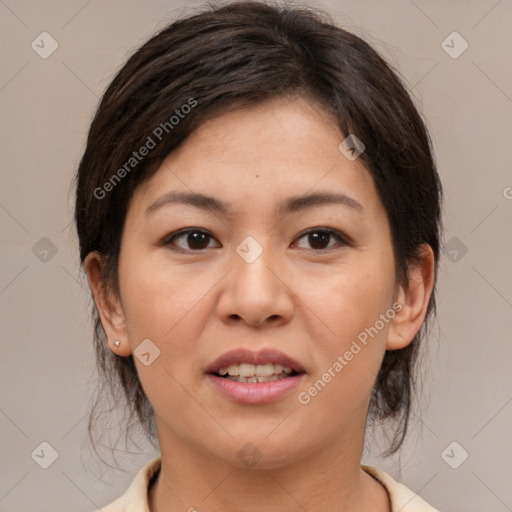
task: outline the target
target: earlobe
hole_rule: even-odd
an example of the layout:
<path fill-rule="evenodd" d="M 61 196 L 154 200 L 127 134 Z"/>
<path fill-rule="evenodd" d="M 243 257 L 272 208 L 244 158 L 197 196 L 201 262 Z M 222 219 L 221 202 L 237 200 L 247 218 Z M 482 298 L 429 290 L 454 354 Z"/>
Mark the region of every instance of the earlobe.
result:
<path fill-rule="evenodd" d="M 425 318 L 431 294 L 433 290 L 435 279 L 435 258 L 431 247 L 426 243 L 421 246 L 420 261 L 410 265 L 408 271 L 408 285 L 398 284 L 395 296 L 395 300 L 401 307 L 390 324 L 386 346 L 386 350 L 395 350 L 403 348 L 410 344 L 423 323 Z"/>
<path fill-rule="evenodd" d="M 116 355 L 123 356 L 127 356 L 132 353 L 128 338 L 125 323 L 124 314 L 120 304 L 116 297 L 111 293 L 107 293 L 107 288 L 101 277 L 101 254 L 95 250 L 87 255 L 84 261 L 84 265 L 95 304 L 99 314 L 101 322 L 108 340 L 109 347 Z"/>

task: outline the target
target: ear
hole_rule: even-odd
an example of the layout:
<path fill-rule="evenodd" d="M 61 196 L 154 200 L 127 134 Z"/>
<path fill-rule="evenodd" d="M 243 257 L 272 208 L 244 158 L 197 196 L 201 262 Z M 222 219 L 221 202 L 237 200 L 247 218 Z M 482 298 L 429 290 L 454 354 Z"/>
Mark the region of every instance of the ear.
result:
<path fill-rule="evenodd" d="M 386 346 L 386 350 L 395 350 L 403 348 L 410 344 L 424 321 L 430 297 L 433 290 L 435 278 L 434 255 L 430 245 L 423 243 L 420 250 L 420 261 L 409 266 L 407 273 L 409 282 L 408 286 L 399 284 L 395 293 L 395 302 L 401 305 L 401 309 L 396 308 L 397 312 L 390 324 Z"/>
<path fill-rule="evenodd" d="M 128 338 L 124 314 L 119 300 L 113 293 L 107 294 L 107 288 L 101 277 L 101 263 L 102 257 L 99 252 L 93 251 L 88 254 L 83 262 L 95 303 L 99 313 L 101 322 L 106 334 L 108 341 L 108 345 L 111 351 L 120 356 L 128 356 L 132 352 Z M 119 341 L 121 346 L 117 347 L 113 341 Z"/>

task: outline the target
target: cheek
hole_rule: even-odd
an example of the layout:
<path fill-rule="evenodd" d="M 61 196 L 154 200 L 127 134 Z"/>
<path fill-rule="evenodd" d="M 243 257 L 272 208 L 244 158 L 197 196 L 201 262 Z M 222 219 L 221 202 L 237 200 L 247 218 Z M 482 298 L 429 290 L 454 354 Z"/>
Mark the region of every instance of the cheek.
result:
<path fill-rule="evenodd" d="M 319 339 L 325 345 L 326 353 L 332 354 L 333 350 L 341 350 L 347 346 L 362 332 L 374 325 L 391 306 L 394 283 L 393 267 L 389 257 L 373 257 L 362 254 L 354 257 L 350 262 L 333 269 L 329 269 L 328 274 L 315 278 L 305 277 L 303 286 L 307 291 L 305 303 L 312 304 L 320 319 L 327 328 Z"/>
<path fill-rule="evenodd" d="M 120 281 L 122 285 L 121 293 L 128 332 L 132 346 L 146 338 L 155 339 L 157 343 L 165 344 L 166 350 L 171 346 L 169 341 L 181 341 L 186 342 L 194 338 L 194 331 L 200 327 L 196 317 L 193 313 L 205 294 L 218 278 L 210 272 L 202 275 L 202 279 L 197 279 L 198 270 L 168 264 L 160 251 L 155 251 L 154 255 L 132 253 L 124 259 L 120 258 Z"/>
<path fill-rule="evenodd" d="M 385 345 L 390 322 L 394 312 L 391 308 L 394 277 L 393 259 L 390 251 L 386 254 L 381 252 L 374 255 L 364 255 L 351 259 L 350 263 L 330 271 L 330 275 L 314 280 L 318 286 L 309 288 L 308 300 L 324 325 L 328 327 L 310 334 L 315 346 L 315 372 L 308 381 L 302 403 L 310 401 L 308 408 L 317 410 L 317 414 L 322 414 L 322 410 L 336 410 L 342 415 L 353 416 L 358 408 L 365 408 L 376 376 L 379 370 L 385 351 Z"/>
<path fill-rule="evenodd" d="M 197 279 L 198 272 L 164 264 L 161 257 L 152 259 L 148 253 L 139 255 L 133 252 L 129 256 L 119 260 L 120 280 L 122 284 L 121 295 L 129 340 L 133 350 L 144 340 L 149 339 L 156 345 L 158 356 L 147 366 L 135 355 L 134 360 L 141 385 L 154 408 L 155 412 L 170 411 L 188 411 L 191 405 L 189 392 L 194 394 L 194 388 L 190 381 L 190 369 L 197 361 L 197 341 L 208 317 L 206 307 L 211 307 L 205 295 L 218 279 L 211 272 Z M 183 417 L 176 425 L 187 424 L 193 420 L 183 421 L 184 417 L 191 417 L 192 413 L 183 412 Z"/>

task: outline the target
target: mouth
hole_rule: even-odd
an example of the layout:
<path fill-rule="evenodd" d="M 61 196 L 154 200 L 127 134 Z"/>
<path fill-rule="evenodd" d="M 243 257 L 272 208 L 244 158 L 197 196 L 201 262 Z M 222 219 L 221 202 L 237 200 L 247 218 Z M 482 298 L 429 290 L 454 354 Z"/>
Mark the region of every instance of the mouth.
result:
<path fill-rule="evenodd" d="M 225 353 L 208 366 L 205 371 L 210 381 L 221 394 L 233 401 L 245 404 L 262 404 L 282 399 L 291 393 L 300 383 L 306 374 L 304 366 L 290 357 L 274 349 L 265 349 L 258 352 L 253 352 L 246 349 L 239 349 Z"/>
<path fill-rule="evenodd" d="M 289 356 L 275 349 L 263 349 L 258 352 L 251 351 L 244 348 L 234 350 L 230 351 L 220 356 L 205 369 L 205 373 L 217 376 L 238 382 L 256 383 L 284 379 L 301 373 L 305 373 L 305 369 L 303 365 Z"/>
<path fill-rule="evenodd" d="M 303 372 L 298 372 L 290 367 L 285 367 L 279 364 L 272 363 L 260 364 L 256 365 L 249 363 L 236 363 L 224 368 L 220 368 L 214 375 L 236 382 L 245 383 L 254 383 L 269 382 L 283 379 L 297 375 Z"/>

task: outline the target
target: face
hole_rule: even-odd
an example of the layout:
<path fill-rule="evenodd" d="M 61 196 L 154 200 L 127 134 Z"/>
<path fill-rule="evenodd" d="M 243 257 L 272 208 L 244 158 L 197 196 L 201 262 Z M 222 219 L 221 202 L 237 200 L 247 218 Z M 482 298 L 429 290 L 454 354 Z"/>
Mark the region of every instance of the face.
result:
<path fill-rule="evenodd" d="M 344 138 L 328 114 L 308 100 L 275 100 L 253 107 L 225 114 L 202 125 L 183 145 L 170 155 L 153 177 L 137 189 L 129 206 L 122 237 L 119 265 L 120 292 L 115 336 L 134 352 L 144 339 L 146 359 L 134 358 L 141 383 L 155 411 L 161 443 L 176 443 L 233 465 L 240 465 L 250 442 L 263 455 L 258 467 L 275 467 L 362 437 L 371 391 L 386 349 L 393 337 L 398 286 L 395 278 L 390 226 L 372 179 L 360 160 L 349 161 L 337 148 Z M 284 355 L 302 366 L 298 375 L 260 383 L 243 383 L 206 373 L 213 363 L 225 353 L 240 349 L 250 351 L 232 363 L 279 362 Z M 201 205 L 165 198 L 167 193 L 204 194 L 224 204 L 224 210 L 212 202 Z M 303 199 L 314 194 L 338 194 L 338 201 L 318 197 L 316 202 Z M 249 372 L 279 371 L 279 366 L 243 367 Z"/>

